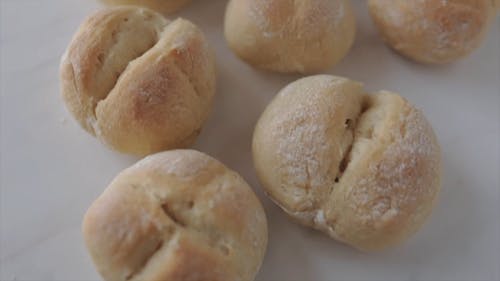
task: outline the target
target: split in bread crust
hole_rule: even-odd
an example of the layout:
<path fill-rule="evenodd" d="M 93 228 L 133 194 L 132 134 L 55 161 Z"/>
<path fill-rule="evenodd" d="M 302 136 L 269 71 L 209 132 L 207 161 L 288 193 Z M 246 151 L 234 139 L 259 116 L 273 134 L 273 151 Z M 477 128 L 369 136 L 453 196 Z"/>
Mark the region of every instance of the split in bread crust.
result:
<path fill-rule="evenodd" d="M 253 280 L 262 262 L 267 244 L 267 224 L 264 211 L 258 199 L 245 181 L 236 173 L 230 170 L 216 160 L 202 153 L 191 150 L 174 150 L 149 156 L 119 174 L 105 191 L 92 205 L 86 213 L 83 224 L 83 233 L 87 247 L 99 272 L 105 280 L 152 280 L 177 281 L 236 280 L 249 281 Z"/>
<path fill-rule="evenodd" d="M 202 32 L 190 22 L 182 19 L 169 21 L 159 14 L 148 9 L 132 7 L 120 7 L 100 11 L 87 19 L 79 29 L 62 60 L 61 67 L 62 94 L 68 108 L 83 128 L 114 149 L 133 154 L 143 155 L 163 150 L 188 146 L 194 141 L 209 113 L 215 91 L 215 66 L 214 57 Z"/>
<path fill-rule="evenodd" d="M 336 239 L 363 250 L 377 250 L 400 242 L 416 231 L 430 214 L 440 188 L 441 162 L 439 145 L 431 127 L 422 114 L 397 94 L 383 91 L 371 96 L 365 93 L 361 84 L 347 79 L 325 75 L 319 75 L 301 79 L 282 90 L 266 109 L 256 126 L 253 141 L 254 164 L 259 178 L 266 192 L 285 211 L 303 224 L 319 229 Z"/>

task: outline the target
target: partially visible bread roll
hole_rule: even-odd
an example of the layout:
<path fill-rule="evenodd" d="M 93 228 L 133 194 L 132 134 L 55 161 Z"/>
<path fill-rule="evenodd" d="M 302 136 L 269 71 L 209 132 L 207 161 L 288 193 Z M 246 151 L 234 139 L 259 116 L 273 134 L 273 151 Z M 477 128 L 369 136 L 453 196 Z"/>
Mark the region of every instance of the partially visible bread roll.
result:
<path fill-rule="evenodd" d="M 189 0 L 100 0 L 103 2 L 110 5 L 138 5 L 147 7 L 158 11 L 164 13 L 170 13 L 174 12 L 178 10 L 185 5 L 191 1 Z"/>
<path fill-rule="evenodd" d="M 169 149 L 186 147 L 194 142 L 210 112 L 215 91 L 215 67 L 214 56 L 203 34 L 195 25 L 184 19 L 169 21 L 159 14 L 149 9 L 132 7 L 121 7 L 102 10 L 91 16 L 83 23 L 71 42 L 61 62 L 61 73 L 62 95 L 69 110 L 75 117 L 82 127 L 112 148 L 119 151 L 139 155 L 144 155 Z"/>
<path fill-rule="evenodd" d="M 105 191 L 92 205 L 86 213 L 83 224 L 83 232 L 86 244 L 93 260 L 100 274 L 106 281 L 131 280 L 196 281 L 249 281 L 253 280 L 262 262 L 267 244 L 267 225 L 265 213 L 258 199 L 245 181 L 236 173 L 230 170 L 216 160 L 202 153 L 190 150 L 174 150 L 153 155 L 146 158 L 119 174 Z"/>
<path fill-rule="evenodd" d="M 418 230 L 430 213 L 436 200 L 441 184 L 441 161 L 439 145 L 431 127 L 422 113 L 397 94 L 384 91 L 371 95 L 366 94 L 361 84 L 344 78 L 325 75 L 319 75 L 301 79 L 285 87 L 268 106 L 256 125 L 253 140 L 253 157 L 257 174 L 267 194 L 287 213 L 302 224 L 321 230 L 336 239 L 362 250 L 379 250 L 399 243 Z"/>
<path fill-rule="evenodd" d="M 409 58 L 422 63 L 437 64 L 449 63 L 466 56 L 480 46 L 487 31 L 491 21 L 495 14 L 494 0 L 450 0 L 446 1 L 436 0 L 368 0 L 371 15 L 380 33 L 389 46 L 399 53 Z"/>
<path fill-rule="evenodd" d="M 347 54 L 354 40 L 355 34 L 355 20 L 349 0 L 306 0 L 302 1 L 282 0 L 230 0 L 227 7 L 224 26 L 225 36 L 230 47 L 237 55 L 251 65 L 273 71 L 282 72 L 294 72 L 305 73 L 321 71 L 334 65 Z"/>

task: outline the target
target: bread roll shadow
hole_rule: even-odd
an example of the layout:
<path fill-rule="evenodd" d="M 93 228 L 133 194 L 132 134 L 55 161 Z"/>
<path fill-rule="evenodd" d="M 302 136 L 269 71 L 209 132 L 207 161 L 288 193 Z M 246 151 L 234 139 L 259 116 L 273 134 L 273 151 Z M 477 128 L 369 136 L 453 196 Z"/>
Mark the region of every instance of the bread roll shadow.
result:
<path fill-rule="evenodd" d="M 225 6 L 227 1 L 223 0 L 213 0 L 209 1 L 197 0 L 193 0 L 182 9 L 177 12 L 166 16 L 169 18 L 183 17 L 188 19 L 200 26 L 200 28 L 206 32 L 209 29 L 218 29 L 222 33 L 223 19 L 225 10 Z"/>
<path fill-rule="evenodd" d="M 317 270 L 309 268 L 312 263 L 307 258 L 311 252 L 321 256 L 325 263 L 332 262 L 329 266 L 333 269 L 337 267 L 342 274 L 347 274 L 342 264 L 333 261 L 353 262 L 375 271 L 395 272 L 404 267 L 412 278 L 417 281 L 419 272 L 415 268 L 431 267 L 443 260 L 457 260 L 471 249 L 481 230 L 481 216 L 478 212 L 477 204 L 479 204 L 474 188 L 474 184 L 467 176 L 467 172 L 461 169 L 460 163 L 445 146 L 443 150 L 444 172 L 442 190 L 435 208 L 428 222 L 412 237 L 406 243 L 375 253 L 365 253 L 333 240 L 323 233 L 296 224 L 276 206 L 266 207 L 269 222 L 269 246 L 266 259 L 259 276 L 265 281 L 267 277 L 272 280 L 280 278 L 284 280 L 319 280 L 320 276 Z M 284 260 L 287 265 L 286 270 L 278 271 L 280 275 L 269 275 L 276 274 L 276 268 L 283 265 Z"/>
<path fill-rule="evenodd" d="M 255 124 L 258 118 L 274 94 L 264 90 L 270 87 L 264 83 L 254 83 L 255 79 L 249 79 L 245 77 L 256 75 L 249 68 L 243 69 L 237 69 L 242 65 L 234 65 L 230 62 L 225 63 L 221 61 L 217 66 L 218 74 L 218 87 L 213 109 L 210 117 L 200 135 L 199 139 L 193 148 L 203 151 L 216 158 L 242 175 L 254 189 L 257 193 L 261 193 L 253 168 L 251 153 L 251 142 Z M 271 81 L 276 83 L 276 92 L 287 82 Z M 262 200 L 266 197 L 259 194 Z"/>
<path fill-rule="evenodd" d="M 268 245 L 268 250 L 263 264 L 259 273 L 256 278 L 256 281 L 273 280 L 320 280 L 321 276 L 314 266 L 314 261 L 309 258 L 313 255 L 313 250 L 308 247 L 310 242 L 309 231 L 303 227 L 292 222 L 275 204 L 266 206 L 266 214 L 269 222 L 268 227 L 269 238 Z M 329 243 L 335 245 L 341 245 L 338 243 Z"/>
<path fill-rule="evenodd" d="M 370 85 L 381 80 L 380 84 L 385 85 L 385 81 L 389 78 L 386 69 L 391 68 L 392 57 L 397 55 L 387 48 L 378 33 L 369 17 L 365 1 L 352 1 L 353 10 L 357 21 L 357 30 L 354 43 L 349 53 L 333 68 L 326 71 L 327 74 L 338 75 L 352 78 L 361 81 L 370 81 Z"/>
<path fill-rule="evenodd" d="M 446 259 L 453 259 L 460 260 L 460 256 L 469 252 L 482 231 L 483 225 L 481 221 L 485 219 L 483 215 L 479 213 L 478 206 L 479 202 L 476 194 L 478 186 L 473 181 L 473 177 L 467 176 L 470 172 L 464 171 L 459 159 L 455 156 L 453 145 L 451 147 L 443 146 L 443 186 L 434 211 L 427 224 L 424 225 L 421 232 L 415 236 L 409 246 L 413 246 L 419 250 L 414 252 L 421 254 L 421 259 L 433 258 L 425 263 L 431 263 Z"/>
<path fill-rule="evenodd" d="M 435 264 L 445 260 L 451 264 L 457 264 L 462 256 L 470 252 L 483 229 L 481 216 L 478 212 L 477 204 L 479 204 L 474 184 L 467 176 L 467 172 L 461 169 L 460 161 L 454 158 L 447 146 L 443 146 L 443 185 L 436 206 L 430 218 L 417 233 L 402 245 L 379 253 L 364 254 L 360 258 L 360 262 L 367 265 L 374 270 L 382 268 L 386 271 L 391 271 L 391 266 L 396 270 L 406 269 L 409 275 L 415 277 L 411 280 L 420 280 L 418 273 L 428 268 L 432 268 Z"/>

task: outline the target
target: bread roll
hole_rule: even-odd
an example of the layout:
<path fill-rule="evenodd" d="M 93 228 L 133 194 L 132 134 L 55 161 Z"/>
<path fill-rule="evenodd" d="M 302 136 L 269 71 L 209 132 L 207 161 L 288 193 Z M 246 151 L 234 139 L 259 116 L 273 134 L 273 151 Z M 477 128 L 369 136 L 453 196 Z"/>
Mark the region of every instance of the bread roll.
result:
<path fill-rule="evenodd" d="M 437 64 L 449 63 L 468 55 L 481 44 L 495 13 L 495 8 L 492 0 L 450 0 L 446 1 L 436 0 L 368 0 L 371 15 L 380 33 L 389 46 L 399 53 L 409 58 L 422 63 Z"/>
<path fill-rule="evenodd" d="M 265 213 L 258 199 L 245 181 L 236 173 L 230 170 L 216 160 L 202 153 L 191 150 L 174 150 L 153 155 L 148 157 L 120 173 L 105 191 L 92 205 L 86 213 L 83 224 L 83 232 L 86 245 L 99 272 L 105 280 L 115 280 L 214 281 L 253 280 L 262 262 L 267 244 L 267 225 Z"/>
<path fill-rule="evenodd" d="M 147 7 L 158 11 L 164 13 L 170 13 L 174 12 L 178 10 L 183 6 L 190 2 L 190 0 L 101 0 L 103 3 L 111 5 L 139 5 Z"/>
<path fill-rule="evenodd" d="M 185 147 L 193 143 L 209 114 L 215 92 L 215 67 L 214 56 L 203 34 L 195 25 L 184 19 L 170 21 L 152 10 L 133 7 L 120 7 L 102 10 L 91 16 L 83 23 L 71 42 L 61 62 L 61 81 L 62 95 L 69 111 L 73 114 L 82 127 L 112 148 L 119 151 L 139 155 L 144 155 L 164 150 Z"/>
<path fill-rule="evenodd" d="M 301 79 L 285 87 L 267 107 L 256 126 L 253 138 L 253 157 L 257 174 L 266 192 L 284 211 L 304 225 L 323 231 L 338 240 L 365 251 L 379 250 L 403 241 L 418 229 L 429 215 L 440 189 L 441 167 L 440 149 L 432 129 L 422 113 L 397 94 L 384 91 L 371 95 L 366 94 L 361 84 L 344 78 L 325 75 L 319 75 Z"/>
<path fill-rule="evenodd" d="M 225 36 L 230 47 L 237 55 L 251 65 L 273 71 L 289 73 L 294 72 L 305 73 L 321 71 L 332 66 L 345 56 L 353 43 L 355 35 L 355 20 L 349 0 L 307 0 L 303 1 L 281 0 L 230 0 L 227 7 L 225 18 Z"/>

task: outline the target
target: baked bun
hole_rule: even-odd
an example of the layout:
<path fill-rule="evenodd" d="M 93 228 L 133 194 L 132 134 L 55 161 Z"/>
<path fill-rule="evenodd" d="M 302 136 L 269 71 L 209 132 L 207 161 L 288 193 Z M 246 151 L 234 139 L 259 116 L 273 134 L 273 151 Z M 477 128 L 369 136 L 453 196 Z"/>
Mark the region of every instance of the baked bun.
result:
<path fill-rule="evenodd" d="M 175 150 L 152 155 L 120 173 L 105 191 L 92 205 L 86 213 L 83 224 L 83 232 L 86 245 L 99 272 L 105 280 L 222 281 L 253 280 L 262 262 L 267 244 L 267 225 L 265 213 L 258 199 L 245 181 L 235 172 L 230 170 L 218 161 L 202 153 L 191 150 Z"/>
<path fill-rule="evenodd" d="M 362 250 L 378 250 L 399 243 L 417 230 L 429 215 L 440 189 L 441 167 L 440 148 L 431 127 L 422 114 L 399 95 L 384 91 L 371 95 L 365 94 L 362 84 L 343 78 L 326 75 L 319 75 L 301 79 L 285 87 L 267 107 L 256 126 L 253 139 L 253 157 L 257 174 L 266 192 L 284 211 L 304 225 L 318 229 L 343 242 Z"/>
<path fill-rule="evenodd" d="M 178 10 L 183 6 L 190 2 L 190 0 L 101 0 L 103 3 L 111 5 L 138 5 L 143 6 L 159 11 L 163 13 L 170 13 L 174 12 Z"/>
<path fill-rule="evenodd" d="M 139 155 L 144 155 L 169 149 L 186 147 L 193 143 L 209 114 L 215 92 L 215 67 L 214 56 L 203 34 L 195 25 L 184 19 L 170 21 L 152 10 L 130 6 L 105 9 L 89 17 L 82 25 L 74 37 L 62 59 L 61 70 L 62 95 L 68 108 L 83 128 L 111 147 L 119 151 Z"/>
<path fill-rule="evenodd" d="M 305 73 L 321 71 L 332 66 L 345 56 L 353 43 L 355 35 L 355 20 L 349 0 L 307 0 L 303 1 L 281 0 L 230 0 L 227 7 L 225 18 L 225 37 L 231 49 L 241 58 L 251 65 L 273 71 L 289 73 L 294 72 Z"/>
<path fill-rule="evenodd" d="M 468 55 L 481 44 L 495 13 L 495 8 L 492 0 L 450 0 L 446 1 L 436 0 L 369 0 L 368 3 L 370 12 L 374 22 L 387 44 L 399 53 L 409 58 L 422 63 L 437 64 L 449 63 Z"/>

